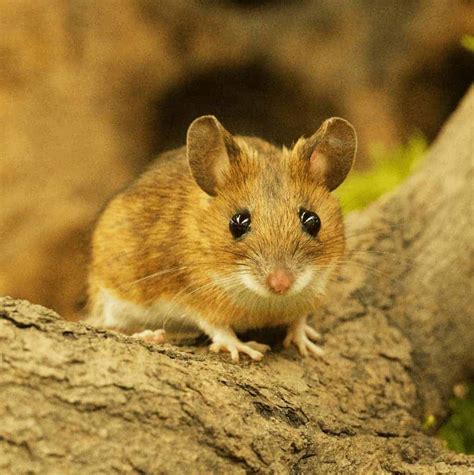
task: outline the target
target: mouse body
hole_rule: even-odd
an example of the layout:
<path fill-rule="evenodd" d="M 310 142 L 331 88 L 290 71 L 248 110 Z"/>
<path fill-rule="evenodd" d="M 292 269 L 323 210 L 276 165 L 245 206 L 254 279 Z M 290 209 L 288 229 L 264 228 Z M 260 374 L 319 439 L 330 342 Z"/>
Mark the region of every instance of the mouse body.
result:
<path fill-rule="evenodd" d="M 229 352 L 235 362 L 242 352 L 254 360 L 260 360 L 269 347 L 256 342 L 241 342 L 236 333 L 252 329 L 283 325 L 289 327 L 284 346 L 295 344 L 302 355 L 321 354 L 322 350 L 313 342 L 320 336 L 306 322 L 307 316 L 316 310 L 327 284 L 344 253 L 345 245 L 343 220 L 338 200 L 329 193 L 342 182 L 351 168 L 355 156 L 357 143 L 355 131 L 347 121 L 337 118 L 328 119 L 312 137 L 299 139 L 291 149 L 277 147 L 257 138 L 231 135 L 214 116 L 204 116 L 195 120 L 188 129 L 186 147 L 161 154 L 146 172 L 110 202 L 99 219 L 93 237 L 89 282 L 90 322 L 103 327 L 120 331 L 157 342 L 164 340 L 166 330 L 197 326 L 212 339 L 211 350 Z"/>

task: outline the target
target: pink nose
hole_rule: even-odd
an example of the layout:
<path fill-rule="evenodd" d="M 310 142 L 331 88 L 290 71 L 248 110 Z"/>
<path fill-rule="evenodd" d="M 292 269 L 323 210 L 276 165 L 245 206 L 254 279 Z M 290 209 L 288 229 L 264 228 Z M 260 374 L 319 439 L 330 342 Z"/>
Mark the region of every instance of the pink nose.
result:
<path fill-rule="evenodd" d="M 270 289 L 274 292 L 280 294 L 284 294 L 291 286 L 293 282 L 293 276 L 288 270 L 279 269 L 270 273 L 267 278 L 267 283 Z"/>

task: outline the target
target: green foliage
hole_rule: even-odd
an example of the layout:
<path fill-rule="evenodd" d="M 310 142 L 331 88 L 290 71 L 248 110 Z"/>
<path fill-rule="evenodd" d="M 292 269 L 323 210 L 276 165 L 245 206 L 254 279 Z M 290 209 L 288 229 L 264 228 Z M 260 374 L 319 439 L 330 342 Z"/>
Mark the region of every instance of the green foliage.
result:
<path fill-rule="evenodd" d="M 446 424 L 439 430 L 438 435 L 447 442 L 449 448 L 457 452 L 474 455 L 474 384 L 472 383 L 467 386 L 467 392 L 466 396 L 462 398 L 457 397 L 450 400 L 450 405 L 452 413 Z"/>
<path fill-rule="evenodd" d="M 369 160 L 372 166 L 366 171 L 352 171 L 347 180 L 336 192 L 345 213 L 357 209 L 363 208 L 382 195 L 394 189 L 410 175 L 419 163 L 427 148 L 427 140 L 420 134 L 415 134 L 406 144 L 390 149 L 381 145 L 374 145 L 369 152 Z"/>
<path fill-rule="evenodd" d="M 470 51 L 474 53 L 474 36 L 472 35 L 464 35 L 461 40 L 461 43 L 463 47 Z"/>
<path fill-rule="evenodd" d="M 431 431 L 435 426 L 436 428 L 437 422 L 436 417 L 433 415 L 431 414 L 427 416 L 423 424 L 423 430 L 425 430 L 427 432 Z"/>

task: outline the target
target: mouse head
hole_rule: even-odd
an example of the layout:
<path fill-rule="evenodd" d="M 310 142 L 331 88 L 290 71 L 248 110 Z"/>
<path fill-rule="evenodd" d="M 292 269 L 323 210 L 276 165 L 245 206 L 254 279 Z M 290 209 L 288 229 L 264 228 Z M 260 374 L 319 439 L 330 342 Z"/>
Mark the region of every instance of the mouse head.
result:
<path fill-rule="evenodd" d="M 322 292 L 333 268 L 344 252 L 344 232 L 340 206 L 330 192 L 341 184 L 352 167 L 357 147 L 356 135 L 353 127 L 344 119 L 336 118 L 327 119 L 311 137 L 299 139 L 292 149 L 278 148 L 260 139 L 233 136 L 212 116 L 204 116 L 195 120 L 187 131 L 187 154 L 192 174 L 197 184 L 208 196 L 204 209 L 196 214 L 196 238 L 201 244 L 204 268 L 210 262 L 209 269 L 217 269 L 216 280 L 227 292 L 246 293 L 266 299 L 303 298 L 314 299 L 314 295 Z"/>

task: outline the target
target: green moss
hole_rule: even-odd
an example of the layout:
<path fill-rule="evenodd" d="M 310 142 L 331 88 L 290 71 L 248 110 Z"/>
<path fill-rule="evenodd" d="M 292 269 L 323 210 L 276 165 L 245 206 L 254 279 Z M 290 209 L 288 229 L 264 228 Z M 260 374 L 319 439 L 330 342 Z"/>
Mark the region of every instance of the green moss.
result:
<path fill-rule="evenodd" d="M 437 421 L 435 416 L 431 414 L 427 416 L 423 424 L 423 430 L 427 432 L 428 432 L 435 428 L 437 424 Z"/>
<path fill-rule="evenodd" d="M 464 35 L 461 40 L 461 43 L 463 47 L 472 52 L 474 52 L 474 36 L 472 35 Z"/>
<path fill-rule="evenodd" d="M 439 430 L 438 435 L 447 442 L 449 448 L 457 452 L 474 455 L 474 383 L 465 386 L 467 394 L 463 398 L 455 397 L 450 401 L 451 415 L 447 422 Z"/>
<path fill-rule="evenodd" d="M 341 202 L 344 212 L 363 208 L 382 195 L 394 189 L 410 175 L 421 160 L 427 148 L 427 140 L 420 134 L 416 134 L 405 144 L 390 149 L 381 145 L 372 146 L 369 152 L 370 169 L 363 171 L 352 171 L 345 183 L 335 192 Z"/>

